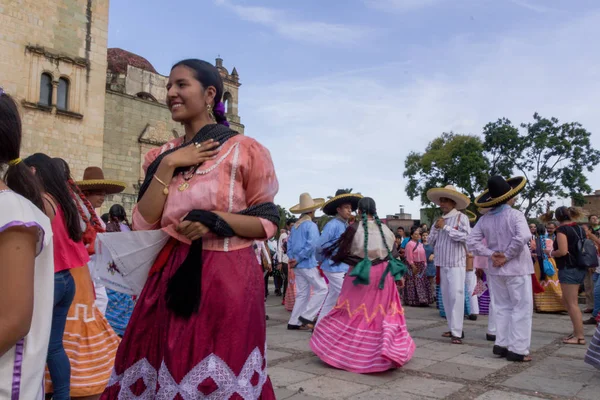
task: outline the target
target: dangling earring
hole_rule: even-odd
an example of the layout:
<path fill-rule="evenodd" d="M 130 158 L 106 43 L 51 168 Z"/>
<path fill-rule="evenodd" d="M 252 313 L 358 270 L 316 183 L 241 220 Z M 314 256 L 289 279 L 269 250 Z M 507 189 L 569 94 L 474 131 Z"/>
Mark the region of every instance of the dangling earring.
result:
<path fill-rule="evenodd" d="M 213 111 L 212 107 L 209 103 L 208 105 L 207 103 L 206 108 L 209 115 L 209 117 L 212 121 L 216 121 Z"/>

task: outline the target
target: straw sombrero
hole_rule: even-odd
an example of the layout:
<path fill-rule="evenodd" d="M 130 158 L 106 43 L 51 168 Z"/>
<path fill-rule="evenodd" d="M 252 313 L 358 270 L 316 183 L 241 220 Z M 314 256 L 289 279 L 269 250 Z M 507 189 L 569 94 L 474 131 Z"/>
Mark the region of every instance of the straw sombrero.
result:
<path fill-rule="evenodd" d="M 289 209 L 290 212 L 296 214 L 301 214 L 309 212 L 314 211 L 322 207 L 325 201 L 323 198 L 319 198 L 313 199 L 310 194 L 306 193 L 300 194 L 299 203 Z"/>
<path fill-rule="evenodd" d="M 464 212 L 467 216 L 470 222 L 476 222 L 477 220 L 477 215 L 473 212 L 469 210 L 464 210 Z"/>
<path fill-rule="evenodd" d="M 466 209 L 471 202 L 469 198 L 465 195 L 457 190 L 453 185 L 448 185 L 443 188 L 434 188 L 430 189 L 427 193 L 427 197 L 430 201 L 439 206 L 441 198 L 447 198 L 453 200 L 456 204 L 456 210 L 462 210 Z"/>
<path fill-rule="evenodd" d="M 99 167 L 89 167 L 84 170 L 83 180 L 75 182 L 82 191 L 103 191 L 107 194 L 114 194 L 122 192 L 126 188 L 126 184 L 124 182 L 112 180 L 106 180 L 104 177 L 103 170 Z"/>
<path fill-rule="evenodd" d="M 331 216 L 335 216 L 337 213 L 337 208 L 344 204 L 351 204 L 352 211 L 356 211 L 358 207 L 358 203 L 363 196 L 360 194 L 351 193 L 342 189 L 336 191 L 335 196 L 327 201 L 325 203 L 322 207 L 322 211 L 327 215 Z"/>
<path fill-rule="evenodd" d="M 513 198 L 525 187 L 527 180 L 525 177 L 514 177 L 507 180 L 498 175 L 496 175 L 489 178 L 488 183 L 488 188 L 476 198 L 475 203 L 476 206 L 482 208 L 489 208 L 501 205 Z"/>

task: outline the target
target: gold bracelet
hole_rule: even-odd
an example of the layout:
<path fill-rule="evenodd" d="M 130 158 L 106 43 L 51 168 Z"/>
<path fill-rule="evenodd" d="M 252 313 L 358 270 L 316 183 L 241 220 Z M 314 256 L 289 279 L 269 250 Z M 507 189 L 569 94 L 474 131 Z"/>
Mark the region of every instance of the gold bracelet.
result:
<path fill-rule="evenodd" d="M 169 194 L 169 192 L 168 185 L 155 175 L 152 177 L 158 181 L 158 182 L 164 186 L 163 193 L 165 196 Z"/>

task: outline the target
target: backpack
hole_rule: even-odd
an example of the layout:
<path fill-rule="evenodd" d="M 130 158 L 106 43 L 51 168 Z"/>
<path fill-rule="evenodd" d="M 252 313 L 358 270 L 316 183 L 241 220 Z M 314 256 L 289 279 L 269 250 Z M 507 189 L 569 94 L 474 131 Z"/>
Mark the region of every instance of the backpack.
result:
<path fill-rule="evenodd" d="M 577 253 L 575 257 L 576 259 L 578 269 L 586 269 L 598 267 L 599 263 L 598 264 L 597 250 L 595 244 L 591 240 L 587 238 L 581 227 L 577 227 L 579 228 L 579 233 L 575 228 L 574 230 L 578 238 L 577 245 Z"/>

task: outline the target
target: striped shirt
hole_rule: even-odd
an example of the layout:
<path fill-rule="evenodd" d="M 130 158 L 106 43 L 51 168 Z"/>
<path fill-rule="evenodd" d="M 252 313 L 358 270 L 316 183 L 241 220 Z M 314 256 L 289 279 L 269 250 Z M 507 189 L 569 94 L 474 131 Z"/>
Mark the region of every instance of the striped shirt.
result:
<path fill-rule="evenodd" d="M 441 229 L 432 226 L 429 237 L 429 243 L 434 246 L 435 262 L 436 266 L 452 268 L 457 267 L 466 268 L 466 240 L 471 230 L 469 221 L 467 216 L 454 209 L 447 214 L 443 216 L 446 225 Z"/>

